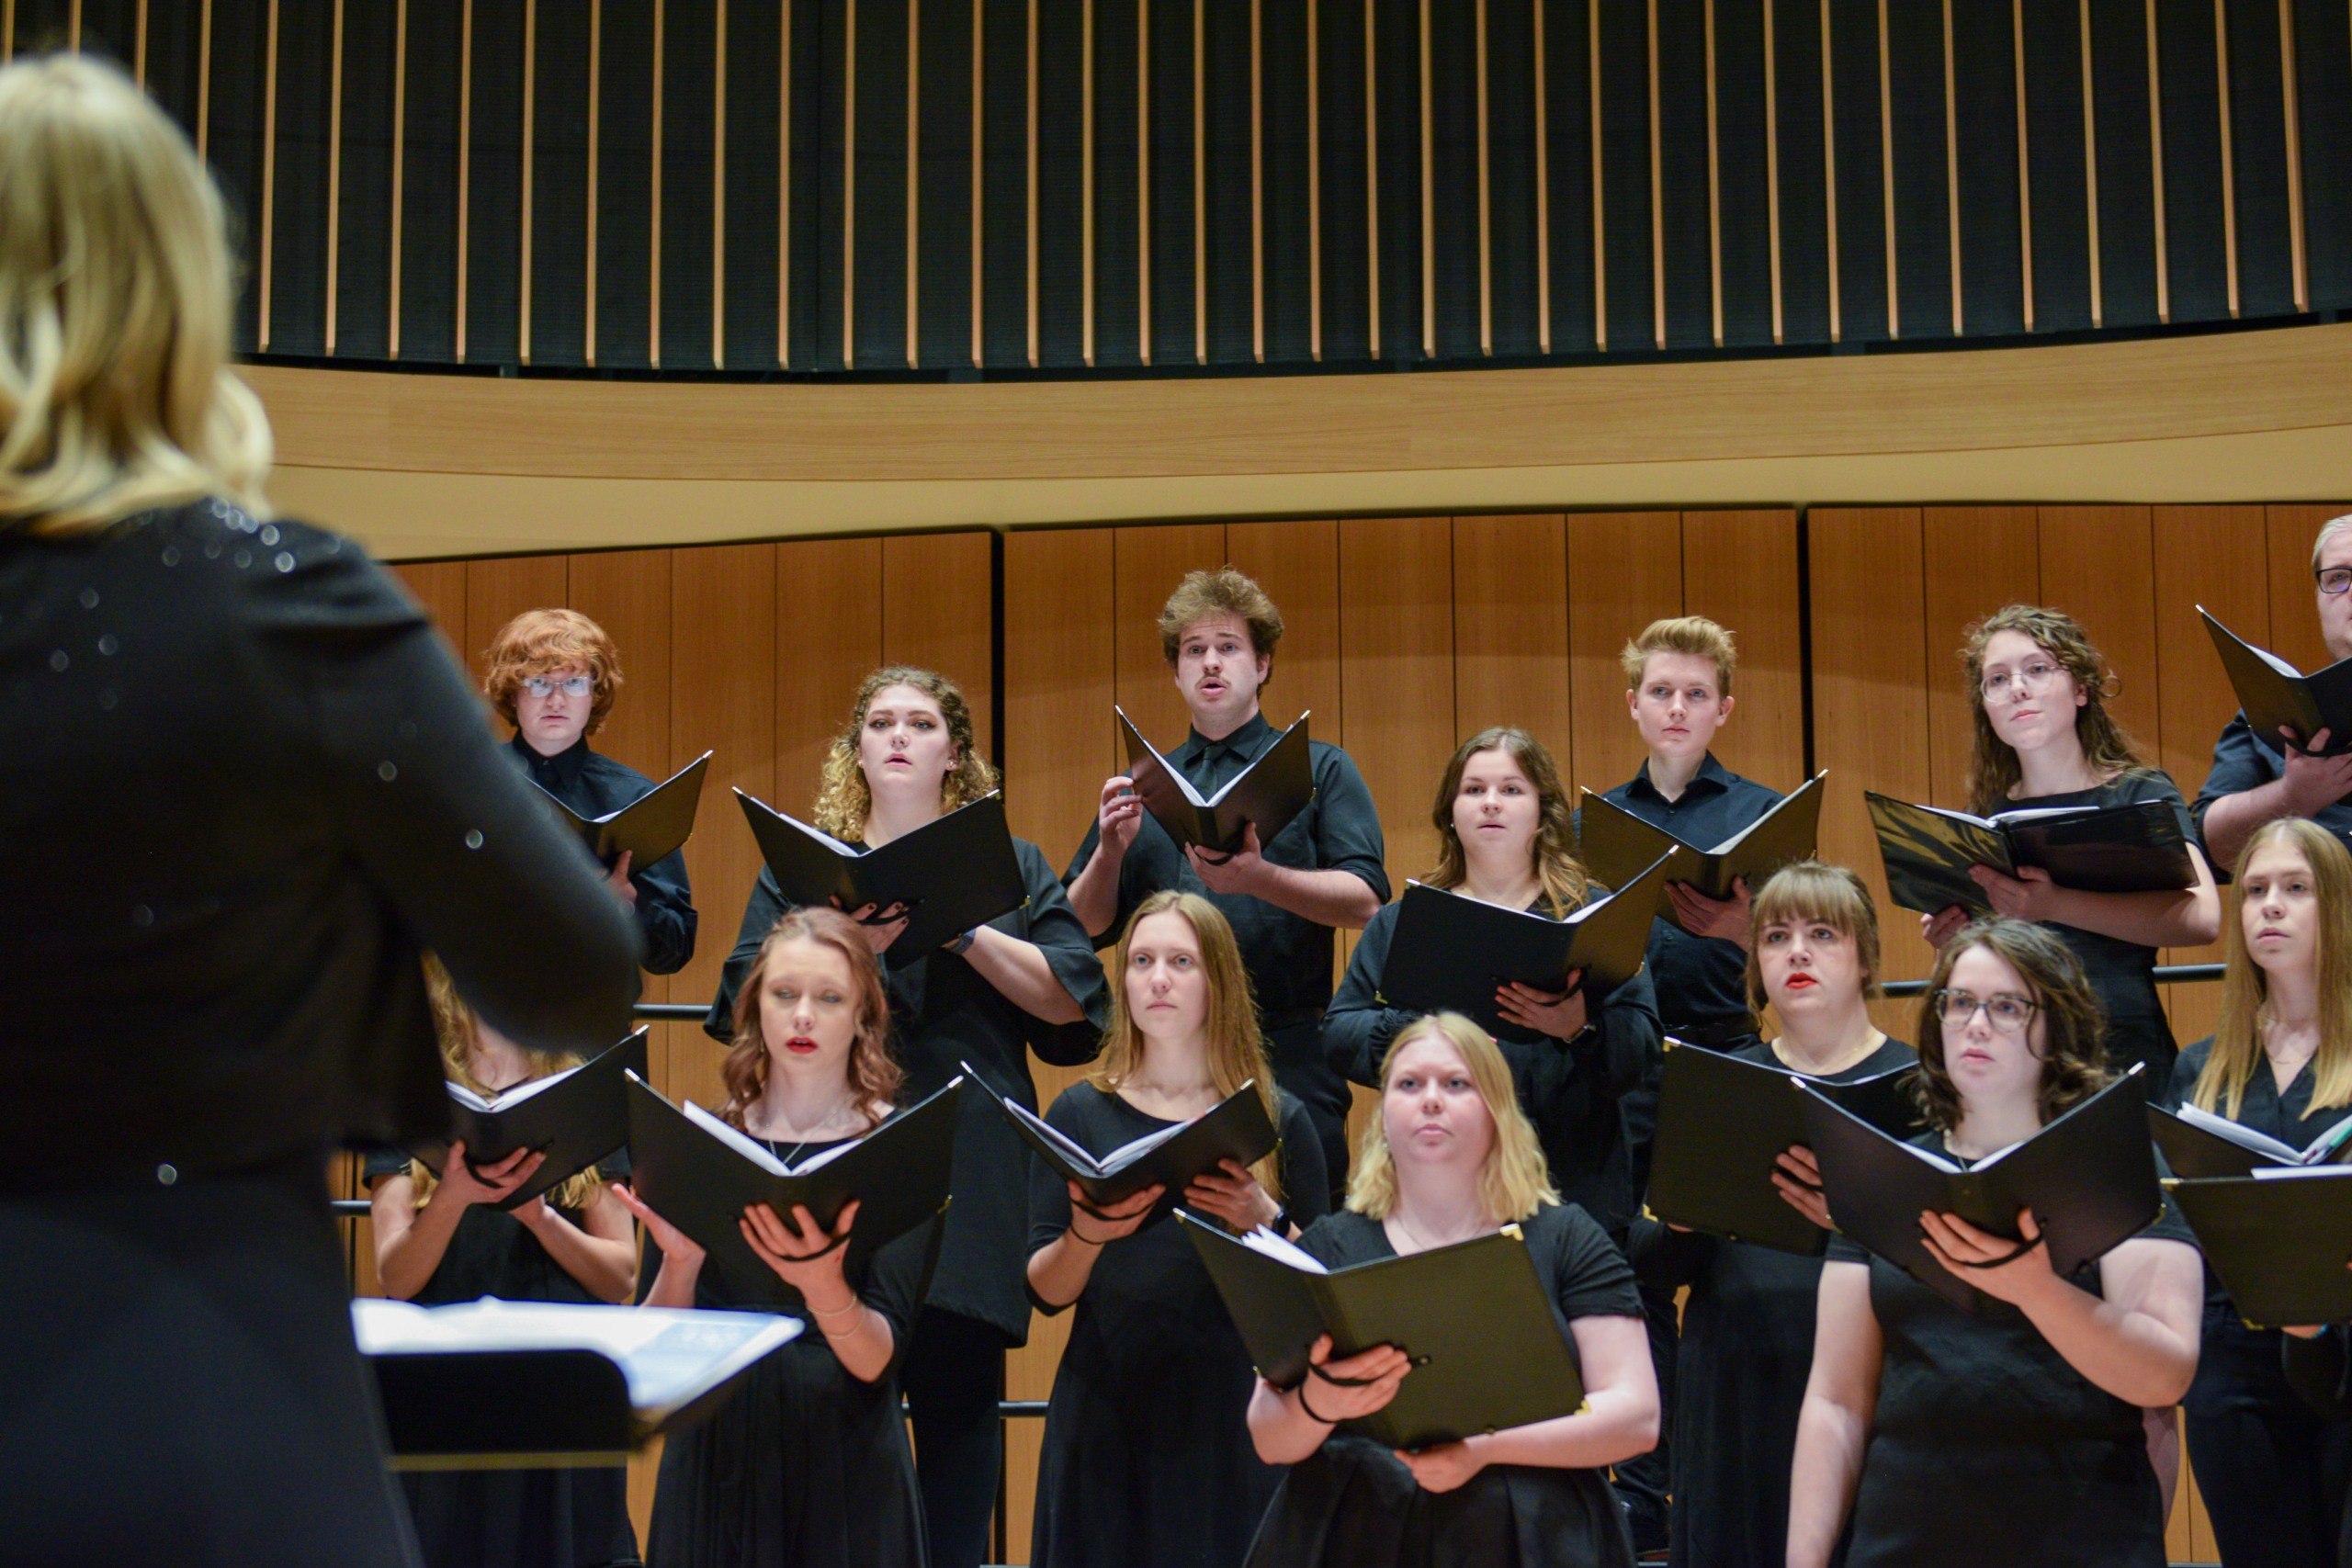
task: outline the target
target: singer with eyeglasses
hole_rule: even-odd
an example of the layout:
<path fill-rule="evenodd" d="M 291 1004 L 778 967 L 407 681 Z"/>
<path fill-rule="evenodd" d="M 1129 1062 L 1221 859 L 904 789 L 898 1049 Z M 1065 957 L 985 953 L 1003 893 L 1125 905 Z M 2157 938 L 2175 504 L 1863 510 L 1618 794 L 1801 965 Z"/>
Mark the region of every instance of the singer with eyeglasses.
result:
<path fill-rule="evenodd" d="M 2304 817 L 2352 842 L 2352 750 L 2328 755 L 2352 739 L 2323 729 L 2307 738 L 2283 728 L 2278 735 L 2256 735 L 2243 712 L 2234 714 L 2215 744 L 2211 768 L 2192 809 L 2211 864 L 2232 865 L 2253 831 L 2266 822 L 2285 817 Z M 2329 660 L 2352 658 L 2352 513 L 2326 521 L 2314 540 L 2312 560 L 2316 616 Z"/>
<path fill-rule="evenodd" d="M 512 756 L 526 776 L 572 812 L 592 819 L 631 806 L 655 786 L 647 776 L 591 749 L 588 742 L 606 719 L 623 679 L 615 642 L 596 622 L 573 609 L 528 610 L 505 624 L 486 651 L 485 695 L 513 728 Z M 642 939 L 644 970 L 660 976 L 679 972 L 694 954 L 697 919 L 682 849 L 645 867 L 635 867 L 626 851 L 608 871 L 606 883 L 633 912 Z"/>

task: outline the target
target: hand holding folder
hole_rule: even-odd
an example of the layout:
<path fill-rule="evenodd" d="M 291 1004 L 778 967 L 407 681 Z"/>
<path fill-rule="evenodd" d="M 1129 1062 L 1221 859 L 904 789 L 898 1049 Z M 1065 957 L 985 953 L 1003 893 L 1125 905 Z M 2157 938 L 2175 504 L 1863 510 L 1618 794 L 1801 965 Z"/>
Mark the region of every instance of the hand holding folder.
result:
<path fill-rule="evenodd" d="M 1200 1117 L 1154 1132 L 1100 1156 L 1083 1147 L 1009 1096 L 989 1097 L 1039 1156 L 1064 1179 L 1077 1184 L 1095 1208 L 1109 1208 L 1147 1187 L 1157 1186 L 1180 1196 L 1198 1177 L 1217 1171 L 1228 1160 L 1246 1169 L 1276 1148 L 1280 1139 L 1253 1079 Z M 965 1073 L 979 1082 L 979 1076 L 967 1063 Z"/>
<path fill-rule="evenodd" d="M 625 853 L 631 857 L 632 867 L 641 871 L 679 850 L 691 837 L 698 807 L 702 782 L 711 752 L 707 751 L 669 779 L 654 786 L 627 807 L 593 818 L 582 817 L 542 788 L 546 799 L 581 837 L 601 863 L 610 867 Z"/>
<path fill-rule="evenodd" d="M 1824 769 L 1739 832 L 1713 845 L 1692 845 L 1589 789 L 1583 790 L 1578 853 L 1592 875 L 1608 886 L 1625 886 L 1678 844 L 1689 852 L 1673 876 L 1713 901 L 1724 902 L 1736 897 L 1736 884 L 1744 880 L 1752 890 L 1780 867 L 1812 857 L 1817 845 Z M 1656 912 L 1658 919 L 1679 924 L 1667 888 L 1661 888 Z"/>
<path fill-rule="evenodd" d="M 451 1124 L 447 1136 L 416 1140 L 407 1151 L 437 1175 L 444 1173 L 452 1144 L 463 1144 L 465 1163 L 479 1175 L 526 1150 L 545 1155 L 536 1172 L 494 1206 L 510 1212 L 529 1202 L 629 1143 L 626 1078 L 645 1072 L 647 1031 L 642 1028 L 582 1066 L 526 1080 L 487 1099 L 453 1081 L 447 1086 L 451 1102 Z"/>
<path fill-rule="evenodd" d="M 1255 827 L 1261 847 L 1272 841 L 1306 807 L 1315 793 L 1306 718 L 1304 713 L 1245 769 L 1213 794 L 1204 796 L 1143 737 L 1121 709 L 1114 708 L 1128 757 L 1128 775 L 1144 806 L 1181 848 L 1195 845 L 1213 854 L 1229 854 L 1242 848 L 1247 829 Z"/>
<path fill-rule="evenodd" d="M 926 953 L 956 935 L 1021 907 L 1027 894 L 1006 823 L 1001 792 L 990 794 L 874 850 L 861 850 L 780 812 L 738 789 L 737 798 L 786 905 L 835 906 L 848 912 L 872 906 L 879 914 L 906 919 L 907 926 L 893 944 L 893 962 L 899 952 Z"/>

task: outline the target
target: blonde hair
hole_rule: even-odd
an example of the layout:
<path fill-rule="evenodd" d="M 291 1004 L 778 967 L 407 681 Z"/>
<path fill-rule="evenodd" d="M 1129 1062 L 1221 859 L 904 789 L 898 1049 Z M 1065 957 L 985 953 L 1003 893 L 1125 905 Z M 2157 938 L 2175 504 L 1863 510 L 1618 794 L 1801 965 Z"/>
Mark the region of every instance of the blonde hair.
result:
<path fill-rule="evenodd" d="M 1543 1204 L 1561 1201 L 1549 1181 L 1546 1161 L 1536 1134 L 1519 1104 L 1508 1066 L 1493 1039 L 1471 1019 L 1451 1011 L 1421 1016 L 1397 1032 L 1384 1057 L 1380 1076 L 1384 1094 L 1399 1054 L 1414 1042 L 1435 1035 L 1454 1047 L 1492 1118 L 1495 1134 L 1479 1176 L 1479 1201 L 1487 1218 L 1499 1224 L 1526 1219 Z M 1395 1210 L 1399 1197 L 1395 1161 L 1386 1135 L 1384 1108 L 1377 1107 L 1366 1120 L 1348 1189 L 1345 1207 L 1376 1221 L 1385 1220 Z"/>
<path fill-rule="evenodd" d="M 1183 633 L 1212 615 L 1231 615 L 1245 622 L 1254 655 L 1271 660 L 1284 631 L 1284 621 L 1272 600 L 1256 581 L 1228 564 L 1214 570 L 1196 570 L 1187 575 L 1165 603 L 1158 621 L 1165 661 L 1172 667 L 1177 663 Z"/>
<path fill-rule="evenodd" d="M 1110 968 L 1111 1014 L 1101 1056 L 1088 1080 L 1096 1089 L 1112 1094 L 1142 1066 L 1149 1043 L 1134 1022 L 1125 982 L 1136 931 L 1145 919 L 1162 913 L 1179 915 L 1190 924 L 1198 944 L 1207 995 L 1204 1057 L 1213 1087 L 1222 1100 L 1253 1080 L 1269 1119 L 1279 1130 L 1280 1119 L 1273 1077 L 1266 1057 L 1250 982 L 1230 924 L 1216 906 L 1195 893 L 1164 889 L 1147 897 L 1137 907 L 1115 945 Z M 1257 1163 L 1251 1172 L 1271 1195 L 1280 1198 L 1278 1149 Z"/>
<path fill-rule="evenodd" d="M 1707 617 L 1691 615 L 1656 620 L 1621 649 L 1621 661 L 1629 691 L 1640 686 L 1650 656 L 1668 653 L 1710 660 L 1716 667 L 1718 696 L 1730 696 L 1737 660 L 1733 637 L 1727 629 Z"/>
<path fill-rule="evenodd" d="M 428 999 L 446 1077 L 487 1099 L 495 1092 L 478 1077 L 473 1067 L 480 1018 L 459 996 L 450 976 L 436 956 L 427 953 L 424 959 Z M 579 1212 L 594 1203 L 604 1186 L 602 1176 L 593 1165 L 563 1181 L 545 1196 L 554 1207 Z M 582 1058 L 572 1053 L 541 1054 L 525 1053 L 533 1079 L 582 1066 Z M 412 1160 L 410 1169 L 416 1208 L 422 1209 L 438 1184 L 435 1173 L 421 1161 Z"/>
<path fill-rule="evenodd" d="M 233 271 L 219 194 L 182 132 L 117 69 L 74 54 L 26 59 L 0 69 L 0 527 L 50 535 L 98 527 L 141 512 L 217 495 L 260 521 L 270 515 L 262 491 L 273 454 L 268 423 L 259 401 L 229 367 Z"/>
<path fill-rule="evenodd" d="M 776 950 L 788 942 L 808 941 L 834 950 L 847 963 L 856 1000 L 855 1034 L 844 1071 L 854 1105 L 871 1119 L 876 1109 L 894 1105 L 905 1075 L 888 1049 L 889 1016 L 887 996 L 875 953 L 859 927 L 840 910 L 820 907 L 788 908 L 768 931 L 737 990 L 733 1009 L 733 1035 L 719 1071 L 729 1096 L 718 1113 L 729 1124 L 743 1130 L 747 1109 L 764 1095 L 772 1059 L 762 1026 L 760 997 L 765 986 L 764 972 Z"/>
<path fill-rule="evenodd" d="M 941 782 L 942 811 L 956 809 L 982 798 L 997 787 L 999 774 L 978 751 L 969 704 L 955 682 L 944 675 L 914 667 L 887 666 L 872 671 L 861 683 L 846 725 L 835 736 L 826 756 L 814 814 L 816 824 L 823 831 L 846 840 L 862 840 L 872 807 L 872 794 L 860 761 L 859 740 L 874 696 L 889 685 L 907 685 L 936 702 L 955 749 L 955 757 Z"/>
<path fill-rule="evenodd" d="M 1967 629 L 1961 655 L 1973 720 L 1973 741 L 1965 785 L 1973 812 L 1988 815 L 2007 808 L 2023 774 L 2018 753 L 1993 729 L 1983 690 L 1984 652 L 1992 637 L 2007 630 L 2024 637 L 2063 668 L 2085 700 L 2075 711 L 2074 728 L 2087 769 L 2101 782 L 2147 769 L 2138 749 L 2109 711 L 2105 703 L 2120 686 L 2103 656 L 2078 621 L 2063 610 L 2013 604 L 1982 618 Z"/>
<path fill-rule="evenodd" d="M 2267 972 L 2250 959 L 2243 917 L 2244 880 L 2256 852 L 2279 841 L 2301 853 L 2312 872 L 2319 925 L 2316 950 L 2319 1043 L 2311 1060 L 2311 1111 L 2352 1103 L 2352 854 L 2334 833 L 2301 817 L 2268 821 L 2248 837 L 2234 868 L 2240 915 L 2226 922 L 2226 966 L 2211 1049 L 2190 1093 L 2197 1107 L 2236 1118 L 2248 1083 L 2267 1066 L 2260 1025 L 2269 999 Z"/>
<path fill-rule="evenodd" d="M 1875 903 L 1861 878 L 1850 869 L 1813 860 L 1790 863 L 1770 874 L 1753 895 L 1750 910 L 1750 931 L 1759 934 L 1770 925 L 1811 919 L 1830 926 L 1854 942 L 1862 976 L 1861 996 L 1871 1002 L 1880 998 L 1881 940 Z M 1756 943 L 1752 940 L 1746 965 L 1746 986 L 1751 1008 L 1759 1013 L 1769 1005 Z"/>
<path fill-rule="evenodd" d="M 1589 879 L 1577 853 L 1570 800 L 1548 750 L 1528 732 L 1515 727 L 1494 727 L 1472 736 L 1458 747 L 1442 777 L 1430 817 L 1439 833 L 1439 862 L 1424 880 L 1429 886 L 1447 890 L 1457 888 L 1467 879 L 1464 853 L 1453 818 L 1453 807 L 1468 761 L 1480 751 L 1499 750 L 1507 754 L 1536 790 L 1540 820 L 1530 850 L 1545 899 L 1555 919 L 1564 919 L 1580 906 L 1589 887 Z"/>
<path fill-rule="evenodd" d="M 584 666 L 594 682 L 590 713 L 582 734 L 593 737 L 602 726 L 624 681 L 614 641 L 597 623 L 582 613 L 566 608 L 544 608 L 523 612 L 500 629 L 482 656 L 487 667 L 484 694 L 509 725 L 520 728 L 515 704 L 526 679 L 570 665 Z"/>

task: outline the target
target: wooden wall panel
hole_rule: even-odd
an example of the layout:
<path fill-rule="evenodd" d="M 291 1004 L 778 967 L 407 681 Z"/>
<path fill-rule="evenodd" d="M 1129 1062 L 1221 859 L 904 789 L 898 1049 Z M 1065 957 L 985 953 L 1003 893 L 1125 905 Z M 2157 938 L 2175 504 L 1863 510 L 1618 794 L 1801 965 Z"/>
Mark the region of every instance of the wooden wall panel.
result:
<path fill-rule="evenodd" d="M 761 797 L 775 808 L 807 819 L 813 810 L 824 762 L 835 736 L 846 722 L 857 690 L 866 675 L 884 661 L 885 589 L 882 540 L 865 538 L 782 542 L 775 548 L 774 738 L 775 795 Z M 750 840 L 737 813 L 733 827 L 748 848 Z M 737 929 L 729 918 L 729 941 Z"/>
<path fill-rule="evenodd" d="M 478 687 L 485 672 L 482 655 L 498 631 L 515 615 L 534 608 L 563 606 L 569 603 L 569 558 L 564 555 L 545 555 L 470 560 L 467 564 L 467 618 L 460 649 Z M 502 739 L 512 733 L 502 725 Z"/>
<path fill-rule="evenodd" d="M 2106 656 L 2118 683 L 2109 696 L 2109 710 L 2152 758 L 2162 747 L 2153 525 L 2150 508 L 2138 506 L 2064 506 L 2040 508 L 2041 602 L 2074 615 Z"/>
<path fill-rule="evenodd" d="M 1340 631 L 1346 720 L 1341 741 L 1363 773 L 1379 808 L 1392 886 L 1400 892 L 1405 879 L 1423 875 L 1434 862 L 1436 837 L 1426 806 L 1459 737 L 1453 705 L 1453 607 L 1451 518 L 1419 517 L 1346 520 L 1339 525 Z"/>
<path fill-rule="evenodd" d="M 1310 713 L 1309 736 L 1329 741 L 1343 733 L 1343 688 L 1340 672 L 1340 617 L 1339 593 L 1339 526 L 1331 520 L 1232 523 L 1225 527 L 1225 558 L 1260 583 L 1283 615 L 1284 629 L 1270 685 L 1261 697 L 1269 722 L 1284 728 L 1302 713 Z"/>
<path fill-rule="evenodd" d="M 2038 604 L 2042 594 L 2037 516 L 2032 507 L 1935 507 L 1919 513 L 1922 537 L 1923 671 L 1929 739 L 1928 793 L 1910 798 L 1950 808 L 1965 808 L 1963 784 L 1973 738 L 1973 712 L 1958 655 L 1967 626 L 1981 616 L 2012 603 Z M 1893 596 L 1912 592 L 1902 579 L 1889 579 L 1881 590 Z M 1816 761 L 1825 766 L 1831 761 L 1823 745 L 1816 708 Z M 1821 588 L 1816 582 L 1815 604 L 1818 619 Z"/>
<path fill-rule="evenodd" d="M 1682 514 L 1681 552 L 1685 613 L 1709 616 L 1732 631 L 1738 657 L 1732 722 L 1717 751 L 1726 766 L 1785 794 L 1806 776 L 1800 562 L 1795 513 L 1785 509 L 1732 512 L 1690 512 Z"/>
<path fill-rule="evenodd" d="M 1575 732 L 1571 784 L 1602 793 L 1628 780 L 1646 761 L 1646 751 L 1628 714 L 1620 653 L 1625 642 L 1654 620 L 1686 613 L 1679 514 L 1670 513 L 1574 513 L 1566 518 L 1572 716 Z"/>
<path fill-rule="evenodd" d="M 389 567 L 432 616 L 461 666 L 468 664 L 468 656 L 458 651 L 465 635 L 467 563 L 462 561 L 401 562 Z"/>
<path fill-rule="evenodd" d="M 1565 779 L 1573 781 L 1572 708 L 1568 658 L 1566 524 L 1560 514 L 1456 517 L 1453 526 L 1454 639 L 1453 701 L 1460 738 L 1497 725 L 1515 725 L 1529 731 L 1551 751 Z"/>
<path fill-rule="evenodd" d="M 888 536 L 882 540 L 882 658 L 887 661 L 929 668 L 947 675 L 961 687 L 972 709 L 976 732 L 984 752 L 993 749 L 996 698 L 994 688 L 994 534 L 984 531 Z"/>
<path fill-rule="evenodd" d="M 1125 527 L 1115 531 L 1110 602 L 1114 656 L 1115 701 L 1151 745 L 1164 752 L 1183 742 L 1189 731 L 1189 712 L 1174 686 L 1157 626 L 1159 611 L 1183 577 L 1192 570 L 1215 569 L 1227 561 L 1227 528 L 1221 524 Z M 1107 713 L 1101 720 L 1114 736 L 1116 724 Z"/>

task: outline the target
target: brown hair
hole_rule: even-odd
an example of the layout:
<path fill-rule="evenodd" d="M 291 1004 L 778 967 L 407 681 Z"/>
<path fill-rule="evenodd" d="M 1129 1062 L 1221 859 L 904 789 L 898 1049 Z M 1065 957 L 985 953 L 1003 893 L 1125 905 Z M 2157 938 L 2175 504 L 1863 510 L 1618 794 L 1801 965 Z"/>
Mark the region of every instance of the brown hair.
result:
<path fill-rule="evenodd" d="M 495 1094 L 474 1072 L 474 1055 L 480 1024 L 477 1013 L 461 998 L 450 976 L 436 956 L 428 953 L 424 958 L 427 995 L 446 1077 L 487 1099 Z M 592 1165 L 560 1184 L 546 1196 L 554 1207 L 580 1212 L 594 1202 L 604 1186 L 600 1172 Z M 524 1053 L 534 1079 L 582 1066 L 583 1059 L 572 1053 Z M 437 1178 L 423 1162 L 412 1160 L 410 1169 L 415 1206 L 421 1209 L 437 1186 Z"/>
<path fill-rule="evenodd" d="M 583 665 L 594 682 L 591 706 L 583 735 L 594 736 L 601 727 L 624 680 L 613 641 L 599 625 L 584 615 L 568 608 L 543 608 L 523 612 L 501 628 L 485 652 L 485 694 L 510 726 L 519 727 L 515 704 L 526 679 L 571 665 Z"/>
<path fill-rule="evenodd" d="M 862 840 L 872 807 L 871 788 L 860 764 L 859 738 L 875 695 L 888 685 L 907 685 L 936 702 L 955 749 L 955 757 L 941 783 L 941 809 L 952 810 L 979 799 L 997 787 L 999 774 L 978 750 L 969 703 L 953 681 L 942 674 L 913 667 L 886 666 L 870 672 L 860 684 L 847 723 L 835 736 L 826 755 L 814 815 L 819 829 L 844 840 Z"/>
<path fill-rule="evenodd" d="M 1862 879 L 1850 869 L 1812 859 L 1783 865 L 1754 891 L 1750 906 L 1750 931 L 1760 934 L 1769 925 L 1803 920 L 1819 921 L 1839 931 L 1854 942 L 1862 974 L 1862 996 L 1867 1001 L 1880 999 L 1881 936 L 1874 901 Z M 1758 942 L 1752 939 L 1746 966 L 1746 987 L 1751 1007 L 1760 1013 L 1769 1003 L 1757 951 Z"/>
<path fill-rule="evenodd" d="M 1134 1023 L 1125 983 L 1134 935 L 1144 919 L 1165 912 L 1181 916 L 1191 925 L 1199 947 L 1209 1004 L 1204 1022 L 1206 1063 L 1212 1083 L 1221 1100 L 1237 1092 L 1244 1083 L 1253 1082 L 1271 1122 L 1281 1126 L 1274 1078 L 1266 1057 L 1250 982 L 1230 924 L 1215 905 L 1196 894 L 1164 889 L 1147 897 L 1136 908 L 1115 945 L 1110 970 L 1111 1012 L 1101 1057 L 1087 1080 L 1098 1089 L 1110 1094 L 1141 1067 L 1149 1043 Z M 1279 1149 L 1252 1167 L 1252 1173 L 1270 1194 L 1279 1197 Z"/>
<path fill-rule="evenodd" d="M 845 1069 L 854 1105 L 872 1120 L 876 1110 L 893 1105 L 905 1076 L 888 1049 L 889 1013 L 877 960 L 862 930 L 844 914 L 824 907 L 787 908 L 767 933 L 736 992 L 733 1013 L 734 1033 L 719 1071 L 729 1097 L 718 1114 L 732 1127 L 744 1128 L 747 1107 L 761 1100 L 767 1084 L 771 1058 L 761 1025 L 760 999 L 768 962 L 780 945 L 796 941 L 809 941 L 835 950 L 847 961 L 856 1001 L 855 1034 Z"/>
<path fill-rule="evenodd" d="M 2247 838 L 2235 864 L 2238 918 L 2226 921 L 2226 967 L 2211 1049 L 2190 1094 L 2197 1107 L 2236 1118 L 2247 1085 L 2267 1064 L 2260 1026 L 2269 1000 L 2267 972 L 2249 957 L 2243 917 L 2244 880 L 2256 851 L 2279 842 L 2301 852 L 2311 868 L 2319 925 L 2315 950 L 2319 1043 L 2311 1061 L 2311 1110 L 2352 1104 L 2352 854 L 2335 834 L 2301 817 L 2266 822 Z"/>
<path fill-rule="evenodd" d="M 1164 604 L 1158 621 L 1165 661 L 1172 667 L 1177 663 L 1183 633 L 1212 615 L 1231 615 L 1245 622 L 1254 654 L 1271 660 L 1283 635 L 1285 624 L 1272 601 L 1255 581 L 1228 565 L 1211 570 L 1196 570 L 1188 574 Z"/>
<path fill-rule="evenodd" d="M 1547 904 L 1555 919 L 1564 919 L 1581 904 L 1591 884 L 1576 852 L 1570 800 L 1548 750 L 1528 732 L 1515 727 L 1492 727 L 1470 737 L 1458 747 L 1442 777 L 1430 816 L 1439 834 L 1438 863 L 1423 880 L 1430 886 L 1452 891 L 1467 880 L 1464 853 L 1453 818 L 1453 807 L 1469 759 L 1482 751 L 1501 750 L 1510 757 L 1537 792 L 1540 821 L 1530 849 Z"/>
<path fill-rule="evenodd" d="M 2075 619 L 2061 610 L 2013 604 L 1978 620 L 1968 628 L 1960 654 L 1973 716 L 1973 743 L 1965 783 L 1972 811 L 1984 816 L 2007 808 L 2023 773 L 2016 751 L 1996 735 L 1986 709 L 1983 689 L 1984 650 L 1992 637 L 2005 631 L 2021 634 L 2062 666 L 2085 699 L 2075 714 L 2075 729 L 2089 771 L 2102 782 L 2147 768 L 2139 750 L 2109 712 L 2105 701 L 2120 686 L 2103 656 Z"/>
<path fill-rule="evenodd" d="M 1473 1021 L 1459 1013 L 1439 1012 L 1419 1018 L 1397 1032 L 1385 1055 L 1379 1074 L 1384 1097 L 1398 1055 L 1412 1043 L 1434 1034 L 1454 1046 L 1494 1121 L 1494 1138 L 1480 1173 L 1479 1196 L 1487 1218 L 1499 1224 L 1526 1219 L 1543 1204 L 1561 1201 L 1549 1181 L 1547 1162 L 1536 1135 L 1518 1100 L 1510 1069 L 1494 1040 Z M 1375 1105 L 1365 1121 L 1346 1196 L 1346 1207 L 1379 1222 L 1394 1212 L 1399 1197 L 1395 1161 L 1385 1133 L 1385 1106 Z"/>
<path fill-rule="evenodd" d="M 1719 624 L 1701 615 L 1657 619 L 1624 645 L 1621 652 L 1621 661 L 1629 691 L 1640 686 L 1648 659 L 1654 654 L 1669 653 L 1711 660 L 1716 668 L 1718 696 L 1730 696 L 1737 660 L 1732 634 Z"/>
<path fill-rule="evenodd" d="M 2106 1021 L 2103 1009 L 2074 952 L 2054 933 L 2036 924 L 1994 916 L 1968 925 L 1944 946 L 1925 986 L 1917 1021 L 1918 1066 L 1912 1089 L 1929 1126 L 1950 1133 L 1962 1121 L 1962 1104 L 1945 1061 L 1939 998 L 1958 957 L 1973 948 L 1983 947 L 2010 965 L 2027 984 L 2044 1026 L 2048 1043 L 2036 1102 L 2044 1124 L 2098 1091 L 2114 1076 L 2105 1065 L 2102 1039 Z"/>

